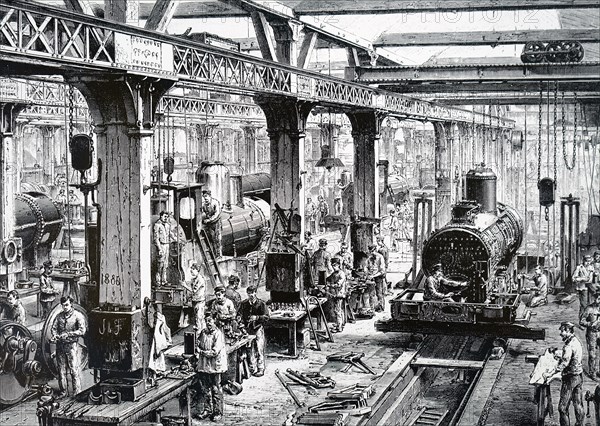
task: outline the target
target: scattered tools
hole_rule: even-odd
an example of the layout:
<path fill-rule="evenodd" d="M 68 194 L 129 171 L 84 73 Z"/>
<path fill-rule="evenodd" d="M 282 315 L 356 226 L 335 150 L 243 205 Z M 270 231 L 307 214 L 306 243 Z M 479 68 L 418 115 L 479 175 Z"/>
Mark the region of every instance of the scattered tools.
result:
<path fill-rule="evenodd" d="M 347 363 L 348 365 L 344 367 L 341 371 L 346 373 L 352 366 L 356 367 L 362 371 L 369 374 L 377 375 L 369 366 L 368 367 L 362 359 L 364 357 L 364 353 L 346 352 L 339 352 L 327 356 L 327 360 Z"/>
<path fill-rule="evenodd" d="M 300 401 L 297 396 L 293 391 L 290 386 L 290 383 L 287 382 L 279 371 L 280 370 L 275 370 L 275 374 L 280 381 L 284 387 L 288 392 L 298 407 L 302 407 L 305 406 L 305 403 Z"/>
<path fill-rule="evenodd" d="M 329 387 L 334 388 L 336 383 L 329 377 L 324 376 L 317 372 L 312 372 L 302 373 L 302 372 L 290 369 L 286 369 L 286 374 L 290 379 L 300 384 L 309 386 L 315 388 L 325 388 Z"/>
<path fill-rule="evenodd" d="M 352 398 L 365 400 L 372 396 L 375 391 L 372 385 L 365 385 L 355 384 L 335 391 L 331 391 L 327 393 L 327 397 L 331 399 L 348 399 Z"/>

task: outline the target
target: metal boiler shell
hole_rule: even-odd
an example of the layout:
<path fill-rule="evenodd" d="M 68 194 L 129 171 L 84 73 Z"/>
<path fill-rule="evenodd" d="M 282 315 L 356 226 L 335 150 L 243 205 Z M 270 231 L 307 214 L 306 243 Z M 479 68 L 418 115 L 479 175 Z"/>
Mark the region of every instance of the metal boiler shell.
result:
<path fill-rule="evenodd" d="M 222 206 L 230 202 L 230 173 L 228 168 L 221 162 L 202 162 L 196 173 L 196 181 L 203 184 L 203 190 L 207 189 L 211 191 L 211 196 L 219 201 Z"/>
<path fill-rule="evenodd" d="M 15 195 L 15 237 L 19 237 L 22 239 L 23 249 L 28 249 L 34 246 L 42 244 L 50 244 L 55 241 L 59 234 L 63 223 L 62 216 L 54 201 L 45 194 L 38 192 L 29 192 Z"/>
<path fill-rule="evenodd" d="M 246 254 L 256 249 L 262 237 L 262 228 L 269 225 L 269 206 L 264 200 L 244 198 L 245 209 L 233 204 L 231 213 L 226 212 L 222 212 L 221 216 L 222 230 L 222 246 L 223 254 L 229 256 Z"/>

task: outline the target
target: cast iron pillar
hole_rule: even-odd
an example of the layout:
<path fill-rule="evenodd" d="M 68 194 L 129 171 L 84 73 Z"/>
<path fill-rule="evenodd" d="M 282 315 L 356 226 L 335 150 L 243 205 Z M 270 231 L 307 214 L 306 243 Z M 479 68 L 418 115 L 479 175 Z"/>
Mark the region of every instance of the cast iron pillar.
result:
<path fill-rule="evenodd" d="M 145 297 L 150 297 L 150 267 L 151 225 L 150 193 L 147 189 L 151 181 L 152 138 L 155 123 L 154 114 L 160 97 L 172 85 L 171 81 L 152 81 L 130 77 L 124 77 L 102 80 L 95 76 L 90 78 L 82 77 L 71 78 L 69 83 L 75 86 L 85 97 L 93 117 L 97 136 L 97 156 L 104 163 L 98 191 L 98 201 L 102 209 L 99 226 L 100 238 L 100 267 L 99 304 L 136 307 L 141 308 Z"/>
<path fill-rule="evenodd" d="M 280 295 L 283 302 L 286 293 L 291 298 L 301 297 L 304 287 L 304 277 L 299 268 L 293 272 L 290 267 L 302 264 L 302 258 L 291 246 L 300 248 L 304 241 L 305 220 L 304 216 L 305 202 L 304 176 L 305 170 L 305 133 L 307 117 L 315 104 L 308 102 L 277 97 L 259 97 L 255 100 L 264 112 L 267 124 L 267 130 L 270 140 L 271 183 L 271 233 L 288 235 L 289 244 L 280 250 L 289 257 L 284 266 L 281 262 L 267 260 L 267 289 L 271 290 L 271 299 L 276 300 Z M 289 284 L 270 282 L 268 277 L 289 274 Z M 273 226 L 277 222 L 277 227 Z"/>
<path fill-rule="evenodd" d="M 15 214 L 15 190 L 17 175 L 15 144 L 13 136 L 16 125 L 16 117 L 28 104 L 18 102 L 0 102 L 0 253 L 0 287 L 10 290 L 14 289 L 16 278 L 15 274 L 21 272 L 21 238 L 14 238 Z"/>
<path fill-rule="evenodd" d="M 368 246 L 373 243 L 374 227 L 379 224 L 380 219 L 379 210 L 379 175 L 377 167 L 379 160 L 379 149 L 378 144 L 381 132 L 381 126 L 385 115 L 377 111 L 362 110 L 347 113 L 351 123 L 354 142 L 354 210 L 351 214 L 351 242 L 355 267 L 361 266 L 368 254 Z"/>

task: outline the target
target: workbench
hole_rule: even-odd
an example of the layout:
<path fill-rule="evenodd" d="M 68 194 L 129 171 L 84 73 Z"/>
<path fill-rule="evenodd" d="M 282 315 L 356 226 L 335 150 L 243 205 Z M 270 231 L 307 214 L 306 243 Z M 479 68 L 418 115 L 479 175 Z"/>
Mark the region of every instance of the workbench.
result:
<path fill-rule="evenodd" d="M 247 362 L 247 360 L 242 361 L 242 353 L 249 353 L 251 342 L 257 338 L 253 335 L 247 335 L 232 343 L 228 342 L 226 344 L 226 352 L 228 356 L 228 371 L 224 376 L 225 380 L 232 378 L 238 383 L 242 383 L 244 378 L 238 366 L 240 362 Z M 164 352 L 166 358 L 171 361 L 178 364 L 185 359 L 190 357 L 192 355 L 190 354 L 183 355 L 184 348 L 183 344 L 173 346 Z"/>
<path fill-rule="evenodd" d="M 148 415 L 154 413 L 169 401 L 185 392 L 187 403 L 187 416 L 188 424 L 191 424 L 190 390 L 196 372 L 179 373 L 182 378 L 170 378 L 169 375 L 157 381 L 157 385 L 151 388 L 137 401 L 125 401 L 118 404 L 111 404 L 93 405 L 79 400 L 87 395 L 87 390 L 74 397 L 67 398 L 60 401 L 61 406 L 52 413 L 53 426 L 87 426 L 91 425 L 112 426 L 122 426 L 131 425 Z"/>
<path fill-rule="evenodd" d="M 267 327 L 278 328 L 288 328 L 288 355 L 294 357 L 298 357 L 297 340 L 297 331 L 301 322 L 300 328 L 303 328 L 303 323 L 307 316 L 306 310 L 291 310 L 289 311 L 275 311 L 271 312 Z M 322 329 L 322 319 L 320 315 L 317 315 L 317 330 Z M 309 310 L 311 313 L 319 306 L 315 304 L 309 304 Z M 326 298 L 318 298 L 322 306 L 323 306 L 327 300 Z"/>
<path fill-rule="evenodd" d="M 63 287 L 62 296 L 71 296 L 74 302 L 80 304 L 80 292 L 79 283 L 82 278 L 87 277 L 87 273 L 83 272 L 67 272 L 54 269 L 50 276 L 55 281 L 59 281 L 63 283 Z M 29 276 L 39 278 L 42 273 L 38 270 L 29 270 Z"/>

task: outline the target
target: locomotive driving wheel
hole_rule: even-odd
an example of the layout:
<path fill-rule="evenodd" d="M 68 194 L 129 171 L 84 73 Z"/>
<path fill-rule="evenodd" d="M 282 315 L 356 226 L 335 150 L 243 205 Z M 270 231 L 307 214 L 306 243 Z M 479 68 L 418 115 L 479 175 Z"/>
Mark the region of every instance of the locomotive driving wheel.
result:
<path fill-rule="evenodd" d="M 57 346 L 55 341 L 52 341 L 52 326 L 57 316 L 62 310 L 61 305 L 58 305 L 53 308 L 45 322 L 42 330 L 41 341 L 41 347 L 42 357 L 46 366 L 54 377 L 58 377 L 58 368 L 56 360 L 56 354 Z M 79 348 L 81 369 L 84 369 L 88 363 L 88 347 L 86 343 L 86 338 L 80 338 L 78 342 Z M 72 305 L 75 310 L 83 314 L 86 320 L 86 325 L 89 325 L 87 314 L 84 308 L 77 304 L 73 303 Z M 89 329 L 86 333 L 86 336 L 89 332 Z"/>
<path fill-rule="evenodd" d="M 538 63 L 544 60 L 546 48 L 543 42 L 535 41 L 533 42 L 527 42 L 525 45 L 521 54 L 521 59 L 523 63 Z"/>
<path fill-rule="evenodd" d="M 7 320 L 0 320 L 0 405 L 10 405 L 18 402 L 22 400 L 31 388 L 32 377 L 42 371 L 40 363 L 34 360 L 35 354 L 38 346 L 32 338 L 31 332 L 23 325 Z"/>

